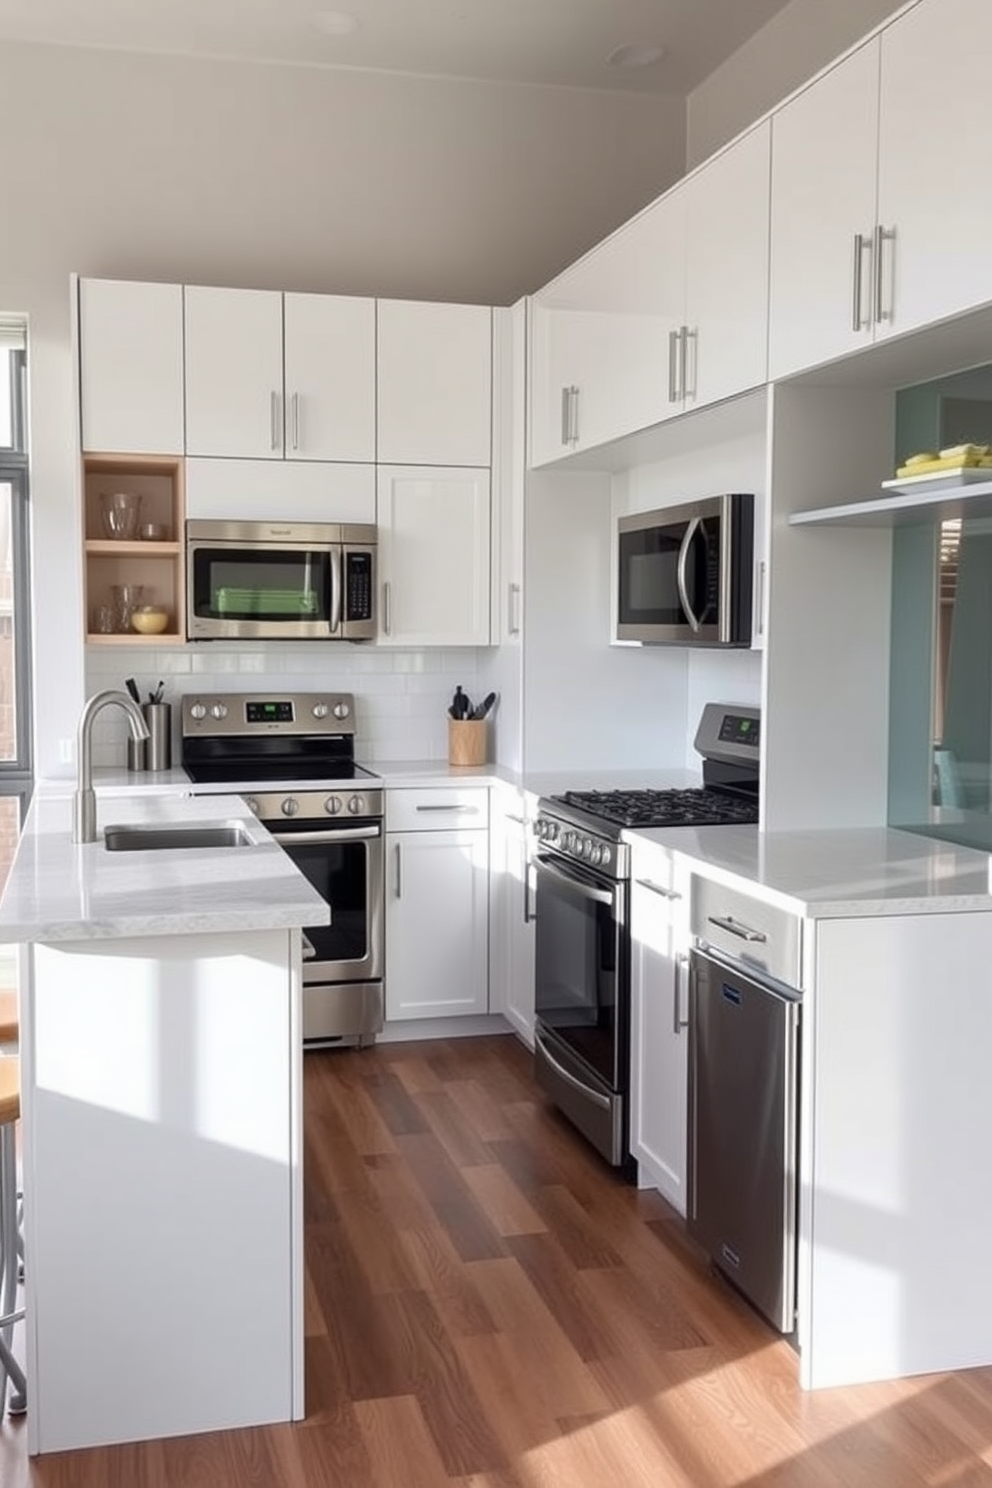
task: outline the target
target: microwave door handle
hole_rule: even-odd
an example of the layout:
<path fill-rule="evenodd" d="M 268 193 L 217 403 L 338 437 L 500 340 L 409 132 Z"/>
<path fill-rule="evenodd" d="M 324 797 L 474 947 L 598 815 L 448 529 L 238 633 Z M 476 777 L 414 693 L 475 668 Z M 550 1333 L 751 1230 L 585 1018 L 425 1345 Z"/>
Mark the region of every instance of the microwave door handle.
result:
<path fill-rule="evenodd" d="M 689 552 L 694 537 L 701 524 L 700 517 L 693 517 L 688 524 L 680 546 L 677 567 L 677 583 L 680 602 L 691 629 L 695 633 L 699 632 L 701 623 L 691 607 L 687 589 L 687 571 Z"/>
<path fill-rule="evenodd" d="M 330 629 L 331 635 L 336 635 L 341 627 L 342 588 L 341 569 L 343 558 L 343 551 L 339 546 L 331 549 L 329 556 L 330 562 L 331 586 Z"/>

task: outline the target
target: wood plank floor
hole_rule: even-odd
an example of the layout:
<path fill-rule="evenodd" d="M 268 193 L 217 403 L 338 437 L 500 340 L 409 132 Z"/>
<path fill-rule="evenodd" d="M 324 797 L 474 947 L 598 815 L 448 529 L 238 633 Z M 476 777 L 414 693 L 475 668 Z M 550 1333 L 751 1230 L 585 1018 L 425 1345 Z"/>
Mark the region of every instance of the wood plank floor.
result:
<path fill-rule="evenodd" d="M 992 1369 L 807 1395 L 797 1388 L 795 1355 L 711 1272 L 664 1201 L 620 1182 L 544 1101 L 532 1082 L 528 1052 L 509 1036 L 311 1054 L 305 1059 L 307 1420 L 300 1424 L 26 1459 L 24 1423 L 7 1420 L 0 1429 L 0 1483 L 5 1488 L 462 1488 L 814 1488 L 837 1483 L 856 1488 L 963 1488 L 992 1483 Z"/>

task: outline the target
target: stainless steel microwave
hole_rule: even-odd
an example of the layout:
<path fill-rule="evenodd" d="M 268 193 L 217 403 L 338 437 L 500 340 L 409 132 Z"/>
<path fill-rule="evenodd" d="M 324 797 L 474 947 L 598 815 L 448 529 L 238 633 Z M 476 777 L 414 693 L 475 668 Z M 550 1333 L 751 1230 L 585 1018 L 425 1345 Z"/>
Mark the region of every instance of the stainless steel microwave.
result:
<path fill-rule="evenodd" d="M 751 640 L 754 496 L 746 492 L 716 496 L 619 519 L 617 534 L 617 639 L 644 643 L 747 647 Z"/>
<path fill-rule="evenodd" d="M 373 525 L 315 524 L 189 520 L 186 525 L 186 629 L 190 640 L 241 639 L 339 640 L 360 641 L 375 637 L 376 529 Z"/>

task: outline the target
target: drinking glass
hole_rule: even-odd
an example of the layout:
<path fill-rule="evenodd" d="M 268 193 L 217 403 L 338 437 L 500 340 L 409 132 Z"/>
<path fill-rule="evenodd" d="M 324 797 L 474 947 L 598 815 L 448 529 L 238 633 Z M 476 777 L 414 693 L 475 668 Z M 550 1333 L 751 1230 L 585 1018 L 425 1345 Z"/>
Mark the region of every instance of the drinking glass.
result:
<path fill-rule="evenodd" d="M 128 583 L 111 587 L 112 602 L 115 610 L 115 630 L 119 633 L 130 633 L 132 612 L 141 602 L 144 588 L 142 584 Z"/>
<path fill-rule="evenodd" d="M 137 533 L 141 507 L 141 496 L 133 493 L 120 492 L 101 495 L 102 518 L 105 533 L 108 538 L 119 540 L 134 540 Z"/>

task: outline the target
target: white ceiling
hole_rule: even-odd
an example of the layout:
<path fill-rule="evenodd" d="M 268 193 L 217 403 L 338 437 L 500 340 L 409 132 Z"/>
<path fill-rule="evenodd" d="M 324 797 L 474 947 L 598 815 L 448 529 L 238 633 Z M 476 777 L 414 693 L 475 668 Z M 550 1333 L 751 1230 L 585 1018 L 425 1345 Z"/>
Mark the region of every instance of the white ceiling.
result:
<path fill-rule="evenodd" d="M 417 74 L 685 95 L 787 4 L 789 0 L 0 0 L 0 39 L 402 72 Z M 607 63 L 610 53 L 622 46 L 664 46 L 664 58 L 647 66 L 623 67 Z M 326 12 L 358 23 L 349 35 L 328 35 L 317 19 Z"/>

